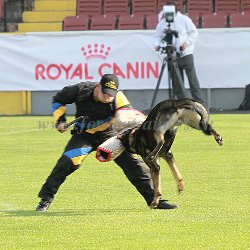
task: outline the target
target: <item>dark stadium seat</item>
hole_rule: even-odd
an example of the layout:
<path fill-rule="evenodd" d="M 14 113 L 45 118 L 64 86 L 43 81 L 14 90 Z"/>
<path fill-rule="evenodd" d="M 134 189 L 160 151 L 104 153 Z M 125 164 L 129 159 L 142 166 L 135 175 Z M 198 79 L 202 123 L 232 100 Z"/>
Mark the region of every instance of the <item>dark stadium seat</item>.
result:
<path fill-rule="evenodd" d="M 168 1 L 164 0 L 158 0 L 157 9 L 158 13 L 160 13 L 162 11 L 163 7 L 166 3 Z M 183 0 L 174 0 L 175 4 L 176 4 L 178 9 L 183 13 L 184 13 L 183 2 Z"/>
<path fill-rule="evenodd" d="M 1 21 L 4 17 L 4 0 L 0 0 L 0 19 Z"/>
<path fill-rule="evenodd" d="M 101 15 L 102 13 L 102 0 L 77 0 L 77 7 L 76 12 L 78 16 L 85 15 L 92 16 L 97 15 Z"/>
<path fill-rule="evenodd" d="M 91 18 L 90 25 L 90 30 L 115 30 L 116 28 L 116 17 L 114 16 L 94 16 Z"/>
<path fill-rule="evenodd" d="M 133 15 L 137 15 L 140 14 L 145 16 L 151 14 L 156 14 L 157 12 L 157 0 L 132 0 L 132 13 Z"/>
<path fill-rule="evenodd" d="M 89 28 L 89 19 L 87 15 L 84 15 L 80 16 L 70 16 L 66 17 L 63 21 L 63 31 L 75 31 L 88 30 Z"/>
<path fill-rule="evenodd" d="M 230 14 L 230 26 L 231 28 L 240 27 L 250 27 L 250 12 L 245 12 L 247 13 L 242 12 L 244 13 L 234 13 Z"/>
<path fill-rule="evenodd" d="M 144 19 L 143 15 L 138 15 L 132 16 L 129 15 L 125 16 L 120 16 L 119 18 L 118 25 L 118 29 L 121 30 L 139 30 L 144 29 Z"/>
<path fill-rule="evenodd" d="M 193 22 L 196 26 L 197 28 L 201 28 L 202 26 L 202 19 L 200 14 L 198 13 L 190 13 L 189 12 L 188 17 L 190 17 Z"/>
<path fill-rule="evenodd" d="M 240 0 L 216 0 L 215 3 L 215 12 L 218 13 L 225 13 L 227 14 L 240 12 Z"/>
<path fill-rule="evenodd" d="M 213 12 L 213 9 L 212 0 L 189 0 L 187 3 L 187 11 L 186 11 L 188 15 L 195 14 L 208 14 Z"/>
<path fill-rule="evenodd" d="M 104 15 L 115 14 L 117 16 L 123 15 L 127 15 L 130 14 L 129 5 L 129 0 L 104 0 Z"/>
<path fill-rule="evenodd" d="M 227 15 L 223 13 L 209 13 L 211 14 L 206 14 L 202 15 L 202 28 L 226 28 L 228 27 L 227 20 Z"/>
<path fill-rule="evenodd" d="M 250 0 L 241 0 L 241 11 L 244 12 L 250 12 Z"/>
<path fill-rule="evenodd" d="M 146 29 L 151 29 L 155 30 L 158 23 L 158 15 L 156 14 L 151 14 L 153 15 L 148 15 L 146 18 Z"/>

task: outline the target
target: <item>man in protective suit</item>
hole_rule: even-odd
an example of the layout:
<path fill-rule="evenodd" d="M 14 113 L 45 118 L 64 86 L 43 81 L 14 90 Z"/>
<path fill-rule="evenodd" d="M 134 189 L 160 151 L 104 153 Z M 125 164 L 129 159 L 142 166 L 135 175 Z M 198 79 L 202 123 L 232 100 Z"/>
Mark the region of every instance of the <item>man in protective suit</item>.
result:
<path fill-rule="evenodd" d="M 58 131 L 62 133 L 68 130 L 65 128 L 66 120 L 65 113 L 67 104 L 75 103 L 76 107 L 76 117 L 83 116 L 87 118 L 82 122 L 77 122 L 74 128 L 71 132 L 72 136 L 65 148 L 65 149 L 51 173 L 43 185 L 38 195 L 41 199 L 35 211 L 47 211 L 57 192 L 61 184 L 65 181 L 66 177 L 78 169 L 85 158 L 101 144 L 108 139 L 116 134 L 111 125 L 111 121 L 117 109 L 132 106 L 124 94 L 118 90 L 119 82 L 117 76 L 110 74 L 104 74 L 99 83 L 87 82 L 83 82 L 73 85 L 65 87 L 54 96 L 53 101 L 53 112 L 55 125 Z M 148 166 L 140 159 L 134 158 L 131 153 L 125 151 L 114 160 L 122 169 L 129 180 L 143 197 L 149 206 L 152 202 L 154 193 L 151 184 L 151 179 Z M 161 199 L 157 209 L 173 209 L 178 207 L 174 204 L 169 204 L 165 200 Z"/>

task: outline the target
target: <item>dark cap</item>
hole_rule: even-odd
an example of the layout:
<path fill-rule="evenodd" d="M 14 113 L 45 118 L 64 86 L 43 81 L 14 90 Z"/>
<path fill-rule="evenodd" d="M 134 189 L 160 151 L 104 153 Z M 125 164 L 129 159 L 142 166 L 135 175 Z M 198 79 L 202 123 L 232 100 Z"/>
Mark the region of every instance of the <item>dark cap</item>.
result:
<path fill-rule="evenodd" d="M 113 74 L 106 74 L 104 75 L 103 75 L 100 81 L 100 83 L 102 87 L 102 92 L 105 94 L 112 95 L 110 96 L 115 96 L 117 93 L 119 85 L 119 82 L 118 77 Z"/>

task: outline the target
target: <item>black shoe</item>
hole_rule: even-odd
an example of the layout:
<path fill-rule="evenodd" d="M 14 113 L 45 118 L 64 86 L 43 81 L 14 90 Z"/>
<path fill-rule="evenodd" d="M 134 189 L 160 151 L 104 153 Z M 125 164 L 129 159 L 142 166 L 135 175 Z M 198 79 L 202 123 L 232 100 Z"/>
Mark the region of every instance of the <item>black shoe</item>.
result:
<path fill-rule="evenodd" d="M 36 211 L 45 212 L 47 211 L 51 203 L 52 202 L 47 201 L 43 199 L 41 199 L 40 203 L 39 201 L 37 208 L 36 206 Z"/>
<path fill-rule="evenodd" d="M 168 201 L 164 200 L 160 200 L 158 206 L 154 209 L 175 209 L 179 207 L 175 204 L 170 204 L 166 202 Z"/>

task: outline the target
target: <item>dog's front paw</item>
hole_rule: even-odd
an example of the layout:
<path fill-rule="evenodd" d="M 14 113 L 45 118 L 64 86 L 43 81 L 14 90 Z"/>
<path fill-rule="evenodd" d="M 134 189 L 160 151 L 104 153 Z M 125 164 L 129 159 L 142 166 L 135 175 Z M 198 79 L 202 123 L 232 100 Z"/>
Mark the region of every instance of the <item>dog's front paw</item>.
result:
<path fill-rule="evenodd" d="M 151 209 L 156 209 L 158 205 L 156 202 L 152 202 L 149 207 Z"/>
<path fill-rule="evenodd" d="M 183 192 L 184 188 L 184 183 L 182 179 L 180 180 L 179 180 L 177 184 L 178 188 L 178 193 L 181 194 Z"/>

